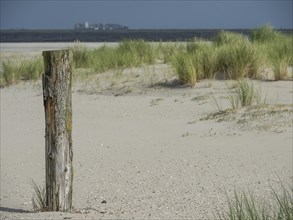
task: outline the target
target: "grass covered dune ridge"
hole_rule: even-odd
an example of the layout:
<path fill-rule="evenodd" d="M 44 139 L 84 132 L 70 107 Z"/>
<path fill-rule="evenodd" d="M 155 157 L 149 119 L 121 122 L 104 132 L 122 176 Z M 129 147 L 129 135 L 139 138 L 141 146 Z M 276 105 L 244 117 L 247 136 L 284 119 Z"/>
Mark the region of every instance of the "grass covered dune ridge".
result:
<path fill-rule="evenodd" d="M 218 78 L 227 79 L 240 79 L 244 77 L 259 79 L 264 77 L 262 73 L 268 71 L 272 73 L 275 80 L 282 80 L 290 77 L 290 69 L 293 65 L 293 36 L 283 34 L 274 30 L 271 26 L 265 26 L 254 30 L 250 38 L 244 35 L 223 31 L 218 34 L 213 41 L 207 41 L 199 39 L 193 39 L 186 43 L 164 43 L 154 44 L 146 42 L 142 40 L 125 40 L 119 43 L 117 47 L 103 46 L 97 49 L 88 49 L 81 42 L 76 42 L 74 46 L 70 48 L 73 52 L 74 70 L 76 76 L 82 74 L 78 69 L 88 69 L 87 73 L 94 74 L 104 72 L 111 69 L 124 68 L 161 63 L 170 63 L 182 84 L 187 84 L 194 86 L 197 80 Z M 0 80 L 1 86 L 11 85 L 23 80 L 38 80 L 43 70 L 42 57 L 21 61 L 9 60 L 3 61 L 3 70 L 0 76 Z"/>

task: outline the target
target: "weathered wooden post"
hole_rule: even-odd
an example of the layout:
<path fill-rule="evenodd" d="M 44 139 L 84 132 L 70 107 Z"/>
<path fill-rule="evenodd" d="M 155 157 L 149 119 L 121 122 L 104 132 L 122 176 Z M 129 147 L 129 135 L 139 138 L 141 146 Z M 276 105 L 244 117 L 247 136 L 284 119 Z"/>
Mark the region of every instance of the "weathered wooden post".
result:
<path fill-rule="evenodd" d="M 73 157 L 72 144 L 72 139 L 71 135 L 72 131 L 72 100 L 71 96 L 72 74 L 71 64 L 72 62 L 72 53 L 68 50 L 58 50 L 56 51 L 44 51 L 43 54 L 45 71 L 43 75 L 43 94 L 45 114 L 45 156 L 46 178 L 46 201 L 48 211 L 70 211 L 72 207 L 73 168 L 72 161 Z"/>

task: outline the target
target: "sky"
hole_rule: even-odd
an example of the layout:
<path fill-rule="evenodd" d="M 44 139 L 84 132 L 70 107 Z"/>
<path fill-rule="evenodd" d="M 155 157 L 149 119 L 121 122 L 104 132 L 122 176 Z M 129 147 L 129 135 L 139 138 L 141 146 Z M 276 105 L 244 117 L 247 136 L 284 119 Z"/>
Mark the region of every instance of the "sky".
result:
<path fill-rule="evenodd" d="M 200 28 L 256 28 L 266 24 L 270 24 L 275 28 L 292 28 L 293 24 L 292 22 L 293 0 L 1 0 L 1 29 L 73 29 L 75 23 L 87 21 L 91 24 L 100 23 L 116 23 L 126 25 L 132 29 L 146 29 L 151 28 L 159 29 L 176 28 L 180 29 L 189 28 L 193 29 Z"/>

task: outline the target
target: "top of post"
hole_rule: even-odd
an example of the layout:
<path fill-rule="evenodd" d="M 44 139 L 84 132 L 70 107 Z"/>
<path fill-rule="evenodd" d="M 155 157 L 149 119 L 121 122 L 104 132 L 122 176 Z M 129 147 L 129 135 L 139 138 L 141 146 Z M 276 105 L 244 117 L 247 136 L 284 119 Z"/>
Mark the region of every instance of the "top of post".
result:
<path fill-rule="evenodd" d="M 43 58 L 48 61 L 52 59 L 56 60 L 60 60 L 60 59 L 68 57 L 70 61 L 71 60 L 73 59 L 73 55 L 72 50 L 68 49 L 63 49 L 61 50 L 55 50 L 43 51 L 42 54 Z"/>
<path fill-rule="evenodd" d="M 42 54 L 44 56 L 48 54 L 50 54 L 57 55 L 58 53 L 58 55 L 70 53 L 72 51 L 69 49 L 63 49 L 61 50 L 53 50 L 43 51 Z"/>

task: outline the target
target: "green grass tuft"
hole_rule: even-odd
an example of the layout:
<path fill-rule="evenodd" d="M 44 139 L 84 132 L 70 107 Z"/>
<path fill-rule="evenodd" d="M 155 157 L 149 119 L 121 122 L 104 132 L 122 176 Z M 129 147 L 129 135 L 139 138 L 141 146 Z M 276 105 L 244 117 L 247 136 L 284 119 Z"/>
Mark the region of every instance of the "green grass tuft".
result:
<path fill-rule="evenodd" d="M 241 34 L 225 31 L 221 31 L 216 37 L 214 41 L 218 46 L 227 45 L 238 45 L 244 43 L 249 43 L 249 40 L 247 36 Z"/>
<path fill-rule="evenodd" d="M 170 42 L 166 43 L 160 42 L 157 48 L 157 55 L 158 59 L 163 61 L 163 63 L 167 63 L 172 62 L 172 61 L 177 54 L 185 50 L 184 46 L 179 43 Z"/>
<path fill-rule="evenodd" d="M 205 79 L 213 79 L 215 75 L 217 65 L 218 61 L 218 52 L 217 47 L 215 47 L 212 43 L 204 41 L 192 41 L 187 44 L 187 52 L 193 55 L 193 62 L 196 69 L 197 70 L 198 80 Z"/>
<path fill-rule="evenodd" d="M 95 70 L 97 72 L 102 72 L 106 71 L 110 69 L 120 68 L 133 67 L 139 66 L 143 64 L 154 64 L 157 56 L 157 52 L 154 47 L 147 43 L 142 40 L 126 40 L 119 43 L 118 47 L 110 47 L 104 46 L 100 48 L 93 50 L 88 50 L 78 42 L 72 49 L 73 50 L 74 66 L 77 68 L 87 68 Z"/>
<path fill-rule="evenodd" d="M 231 105 L 231 108 L 234 109 L 241 107 L 250 106 L 254 104 L 259 104 L 261 99 L 261 93 L 259 88 L 255 88 L 252 81 L 251 81 L 247 79 L 243 79 L 236 82 L 235 89 L 231 91 L 230 89 L 228 92 L 228 98 Z"/>
<path fill-rule="evenodd" d="M 221 220 L 270 220 L 274 219 L 279 220 L 293 220 L 293 195 L 292 197 L 293 188 L 286 188 L 282 185 L 281 191 L 276 191 L 275 189 L 271 188 L 272 195 L 269 201 L 266 201 L 257 197 L 251 192 L 248 193 L 243 191 L 239 193 L 238 191 L 234 190 L 233 198 L 227 197 L 228 206 L 227 210 L 222 211 L 216 210 L 215 217 Z"/>
<path fill-rule="evenodd" d="M 288 76 L 288 67 L 293 64 L 293 37 L 290 39 L 286 39 L 271 46 L 269 50 L 269 58 L 271 61 L 273 67 L 275 78 L 275 80 L 279 80 L 286 79 Z"/>
<path fill-rule="evenodd" d="M 187 53 L 180 53 L 175 57 L 173 62 L 172 63 L 173 66 L 177 74 L 178 74 L 179 80 L 182 84 L 188 84 L 192 86 L 193 87 L 196 83 L 197 76 L 196 69 L 193 62 L 193 57 L 191 54 Z"/>
<path fill-rule="evenodd" d="M 259 70 L 263 62 L 260 54 L 256 47 L 253 47 L 252 43 L 243 42 L 236 44 L 223 45 L 219 47 L 218 58 L 218 63 L 217 70 L 226 74 L 226 78 L 233 79 L 237 80 L 246 77 L 251 77 L 258 78 Z"/>
<path fill-rule="evenodd" d="M 40 79 L 40 77 L 44 70 L 43 62 L 41 58 L 37 58 L 35 59 L 29 60 L 25 60 L 19 63 L 17 63 L 9 61 L 4 61 L 3 64 L 3 72 L 1 75 L 1 83 L 2 87 L 4 85 L 8 86 L 12 84 L 17 83 L 22 80 L 24 81 L 29 80 L 36 80 Z"/>
<path fill-rule="evenodd" d="M 283 36 L 284 35 L 279 32 L 274 30 L 272 26 L 267 24 L 259 28 L 252 31 L 252 35 L 251 38 L 253 42 L 264 43 L 269 42 L 269 43 L 277 41 L 279 41 L 279 39 L 283 37 Z"/>
<path fill-rule="evenodd" d="M 77 40 L 72 48 L 71 48 L 73 52 L 73 59 L 74 67 L 77 68 L 84 68 L 89 66 L 90 60 L 90 51 L 83 45 L 78 41 Z"/>

